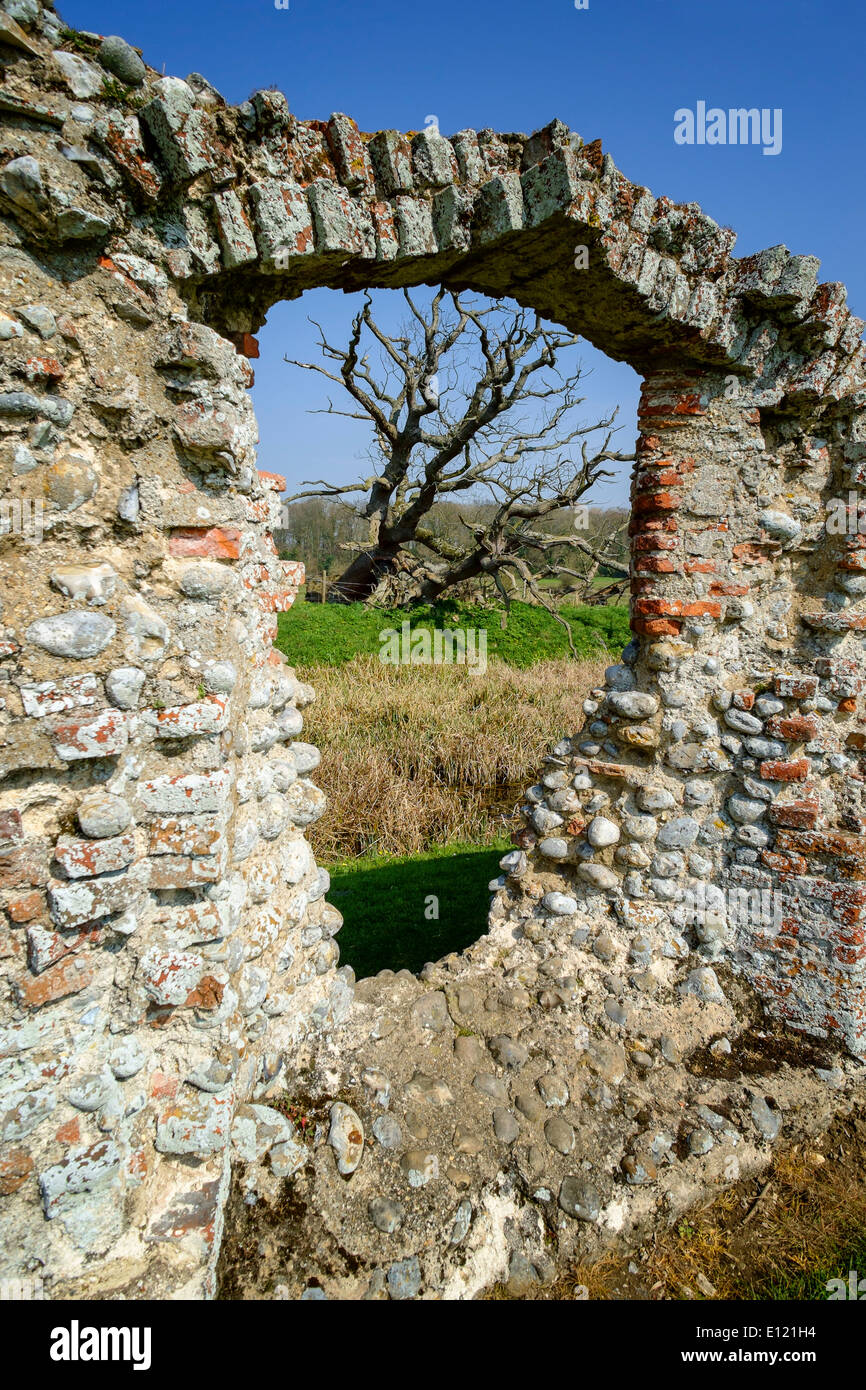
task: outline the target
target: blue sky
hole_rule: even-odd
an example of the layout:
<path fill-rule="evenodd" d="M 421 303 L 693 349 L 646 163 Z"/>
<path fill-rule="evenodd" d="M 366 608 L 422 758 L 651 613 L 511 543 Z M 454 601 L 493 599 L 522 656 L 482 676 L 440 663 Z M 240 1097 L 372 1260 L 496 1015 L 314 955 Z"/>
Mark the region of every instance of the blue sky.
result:
<path fill-rule="evenodd" d="M 590 0 L 587 10 L 575 10 L 573 0 L 435 0 L 424 6 L 408 0 L 290 0 L 289 10 L 277 10 L 272 0 L 147 0 L 70 0 L 60 8 L 66 22 L 83 29 L 120 34 L 142 49 L 148 62 L 172 75 L 201 71 L 232 103 L 246 99 L 257 87 L 277 85 L 299 118 L 321 118 L 345 110 L 364 128 L 422 129 L 427 115 L 437 114 L 443 135 L 467 126 L 531 132 L 557 115 L 589 141 L 598 137 L 628 177 L 678 201 L 698 201 L 709 214 L 738 231 L 737 255 L 778 243 L 822 258 L 821 279 L 845 282 L 852 308 L 866 318 L 864 58 L 866 30 L 863 5 L 850 0 Z M 347 297 L 326 290 L 274 309 L 263 331 L 254 396 L 262 430 L 260 465 L 286 473 L 293 480 L 324 473 L 343 482 L 353 475 L 366 437 L 353 426 L 306 415 L 312 383 L 282 363 L 283 353 L 307 357 L 313 345 L 306 314 L 319 316 L 337 340 L 345 336 L 353 304 Z M 709 106 L 783 109 L 783 150 L 766 157 L 758 146 L 681 146 L 673 140 L 674 112 L 703 100 Z M 619 399 L 629 442 L 636 398 L 635 374 L 588 349 L 584 361 L 592 368 L 587 413 L 593 417 Z M 607 492 L 604 501 L 624 496 L 622 487 Z"/>

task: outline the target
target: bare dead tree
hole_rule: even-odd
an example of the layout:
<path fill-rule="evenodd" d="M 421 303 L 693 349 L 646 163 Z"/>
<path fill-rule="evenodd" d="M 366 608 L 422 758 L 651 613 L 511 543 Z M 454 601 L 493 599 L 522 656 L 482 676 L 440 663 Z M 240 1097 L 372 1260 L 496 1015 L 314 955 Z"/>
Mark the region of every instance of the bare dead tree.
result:
<path fill-rule="evenodd" d="M 600 548 L 581 536 L 578 524 L 563 531 L 560 520 L 596 482 L 613 476 L 604 463 L 630 461 L 635 457 L 611 450 L 616 412 L 593 424 L 575 423 L 582 369 L 562 370 L 557 360 L 578 338 L 544 323 L 539 316 L 498 303 L 479 309 L 456 293 L 439 289 L 426 316 L 404 290 L 411 317 L 398 335 L 387 335 L 374 320 L 370 296 L 354 319 L 347 348 L 331 345 L 317 323 L 325 365 L 285 358 L 289 364 L 321 375 L 345 390 L 356 409 L 339 410 L 329 398 L 326 413 L 373 422 L 372 474 L 346 486 L 311 479 L 289 501 L 318 496 L 338 501 L 366 523 L 365 540 L 343 544 L 354 556 L 331 588 L 331 601 L 432 602 L 452 587 L 479 576 L 490 575 L 507 606 L 513 596 L 506 580 L 520 579 L 537 602 L 556 612 L 540 581 L 558 575 L 592 579 L 600 567 L 627 578 L 628 567 L 618 559 L 614 536 Z M 460 516 L 464 535 L 446 538 L 435 524 L 435 505 L 464 497 L 468 503 L 482 497 L 491 505 Z M 362 346 L 366 334 L 379 346 L 376 372 Z M 581 557 L 580 569 L 564 563 L 564 552 Z M 602 434 L 599 447 L 590 448 L 591 435 Z M 550 530 L 549 521 L 559 517 L 561 526 Z"/>

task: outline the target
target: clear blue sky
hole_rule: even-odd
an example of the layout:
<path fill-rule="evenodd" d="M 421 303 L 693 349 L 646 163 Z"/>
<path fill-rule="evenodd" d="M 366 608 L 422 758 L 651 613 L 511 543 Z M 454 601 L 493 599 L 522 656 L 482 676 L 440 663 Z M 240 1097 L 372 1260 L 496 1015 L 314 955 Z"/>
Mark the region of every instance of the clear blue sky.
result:
<path fill-rule="evenodd" d="M 200 70 L 232 102 L 244 101 L 257 87 L 277 85 L 299 118 L 327 118 L 334 110 L 350 113 L 363 129 L 422 129 L 427 115 L 437 114 L 443 135 L 467 126 L 530 132 L 558 116 L 589 141 L 598 137 L 628 177 L 678 201 L 698 201 L 709 214 L 738 231 L 737 255 L 778 243 L 822 258 L 821 279 L 846 282 L 852 308 L 866 318 L 864 64 L 866 28 L 863 5 L 850 0 L 594 0 L 579 12 L 571 0 L 371 0 L 290 0 L 289 10 L 277 10 L 271 0 L 70 0 L 60 8 L 66 22 L 83 29 L 120 34 L 142 49 L 148 62 L 174 76 Z M 284 472 L 295 482 L 313 473 L 348 480 L 365 439 L 351 428 L 305 415 L 312 384 L 281 362 L 284 351 L 304 358 L 312 349 L 306 313 L 322 317 L 330 334 L 345 336 L 352 301 L 327 290 L 275 308 L 260 336 L 262 351 L 254 394 L 262 432 L 260 465 Z M 679 146 L 673 141 L 674 111 L 703 101 L 709 106 L 783 109 L 783 146 L 778 156 L 764 156 L 759 146 Z M 620 398 L 629 442 L 636 395 L 635 374 L 588 351 L 593 397 L 586 410 L 593 416 Z"/>

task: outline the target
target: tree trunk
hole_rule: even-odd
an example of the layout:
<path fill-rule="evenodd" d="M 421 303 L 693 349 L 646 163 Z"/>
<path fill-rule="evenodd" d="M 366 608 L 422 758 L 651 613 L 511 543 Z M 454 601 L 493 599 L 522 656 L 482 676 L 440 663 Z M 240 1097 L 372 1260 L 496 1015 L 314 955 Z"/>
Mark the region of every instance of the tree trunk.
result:
<path fill-rule="evenodd" d="M 338 578 L 329 585 L 328 601 L 332 603 L 365 602 L 370 598 L 383 578 L 394 571 L 396 557 L 399 552 L 399 546 L 392 550 L 378 549 L 371 552 L 363 552 L 357 555 Z"/>

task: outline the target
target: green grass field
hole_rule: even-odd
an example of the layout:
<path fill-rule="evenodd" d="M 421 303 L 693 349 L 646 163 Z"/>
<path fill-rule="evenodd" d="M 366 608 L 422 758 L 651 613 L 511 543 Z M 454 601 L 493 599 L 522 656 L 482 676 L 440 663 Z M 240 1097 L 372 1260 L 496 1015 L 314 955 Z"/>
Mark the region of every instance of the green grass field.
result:
<path fill-rule="evenodd" d="M 382 646 L 381 631 L 390 628 L 398 630 L 407 619 L 414 628 L 470 628 L 487 631 L 487 658 L 496 657 L 514 666 L 525 668 L 545 659 L 566 658 L 570 655 L 566 632 L 545 609 L 520 602 L 513 602 L 505 629 L 500 626 L 501 610 L 446 601 L 434 606 L 424 606 L 406 610 L 374 610 L 359 603 L 344 605 L 298 603 L 293 609 L 280 615 L 277 644 L 294 666 L 341 665 L 357 654 L 377 654 Z M 630 639 L 627 605 L 563 608 L 562 614 L 571 624 L 578 656 L 584 659 L 619 653 Z"/>
<path fill-rule="evenodd" d="M 277 644 L 303 676 L 309 667 L 322 697 L 310 716 L 313 737 L 325 743 L 325 730 L 315 728 L 316 711 L 328 704 L 332 782 L 347 759 L 362 759 L 350 777 L 349 803 L 356 814 L 360 803 L 362 828 L 375 832 L 375 815 L 385 787 L 398 791 L 398 773 L 407 761 L 420 767 L 433 742 L 442 743 L 441 719 L 458 719 L 454 691 L 440 691 L 441 669 L 397 671 L 407 679 L 392 691 L 384 669 L 375 664 L 375 690 L 348 722 L 332 709 L 333 700 L 324 668 L 343 668 L 359 655 L 376 657 L 382 646 L 381 632 L 409 622 L 413 628 L 487 630 L 487 655 L 523 672 L 543 661 L 565 662 L 579 682 L 586 680 L 586 664 L 615 658 L 630 638 L 626 605 L 570 608 L 561 610 L 572 626 L 579 661 L 572 665 L 566 632 L 544 608 L 515 601 L 503 628 L 502 610 L 449 601 L 405 610 L 374 610 L 361 605 L 298 604 L 280 617 Z M 341 958 L 362 978 L 385 968 L 419 970 L 426 962 L 465 948 L 485 932 L 490 897 L 488 884 L 498 873 L 498 859 L 509 846 L 506 840 L 467 845 L 467 833 L 453 827 L 412 855 L 363 854 L 352 859 L 322 856 L 332 875 L 331 901 L 344 913 L 346 924 L 340 937 Z M 524 729 L 534 705 L 534 691 L 526 689 L 526 675 L 503 681 L 501 668 L 478 687 L 459 688 L 482 705 L 504 703 L 509 723 Z M 376 726 L 367 731 L 366 712 L 375 709 L 377 699 L 393 703 L 400 730 L 399 768 L 392 768 L 387 758 L 397 756 Z M 460 734 L 480 758 L 490 721 L 490 712 L 467 729 L 449 724 L 451 738 L 442 745 L 450 748 Z M 553 720 L 549 736 L 553 740 L 574 722 L 571 704 Z M 460 786 L 451 788 L 439 773 L 433 792 L 460 798 Z M 343 802 L 325 780 L 334 816 Z M 347 674 L 353 686 L 340 709 L 356 695 L 354 666 Z M 371 771 L 383 764 L 381 780 L 369 786 Z M 411 799 L 403 798 L 401 814 L 412 818 Z M 439 703 L 426 714 L 425 694 Z M 400 700 L 411 700 L 411 712 L 402 708 Z M 438 900 L 436 914 L 431 910 L 430 895 Z M 369 669 L 356 678 L 372 679 Z"/>
<path fill-rule="evenodd" d="M 377 973 L 383 969 L 419 971 L 425 963 L 467 947 L 485 932 L 490 896 L 488 883 L 499 874 L 498 861 L 510 846 L 505 840 L 494 846 L 449 845 L 412 857 L 366 857 L 330 866 L 332 885 L 328 898 L 343 914 L 346 922 L 339 936 L 342 963 L 351 965 L 360 979 Z"/>

